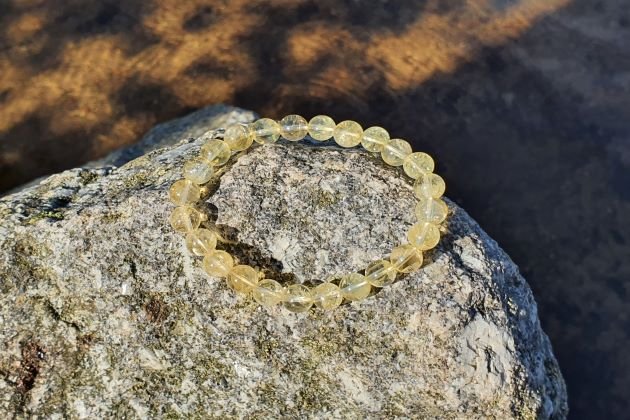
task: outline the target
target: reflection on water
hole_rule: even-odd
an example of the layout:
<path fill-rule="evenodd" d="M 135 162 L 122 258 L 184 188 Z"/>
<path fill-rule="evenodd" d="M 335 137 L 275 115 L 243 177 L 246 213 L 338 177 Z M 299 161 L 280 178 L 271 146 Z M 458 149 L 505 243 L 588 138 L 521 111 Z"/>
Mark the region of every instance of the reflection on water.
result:
<path fill-rule="evenodd" d="M 625 416 L 629 408 L 630 372 L 623 349 L 630 344 L 627 297 L 630 268 L 627 259 L 630 236 L 630 50 L 630 17 L 622 0 L 601 3 L 585 0 L 459 0 L 295 1 L 289 0 L 157 1 L 135 0 L 40 2 L 0 1 L 0 191 L 39 175 L 78 165 L 133 141 L 154 124 L 211 103 L 226 102 L 276 117 L 295 112 L 310 116 L 320 112 L 387 127 L 395 135 L 411 139 L 415 147 L 433 153 L 450 185 L 449 195 L 469 210 L 515 259 L 532 286 L 540 304 L 541 316 L 568 382 L 573 417 Z"/>

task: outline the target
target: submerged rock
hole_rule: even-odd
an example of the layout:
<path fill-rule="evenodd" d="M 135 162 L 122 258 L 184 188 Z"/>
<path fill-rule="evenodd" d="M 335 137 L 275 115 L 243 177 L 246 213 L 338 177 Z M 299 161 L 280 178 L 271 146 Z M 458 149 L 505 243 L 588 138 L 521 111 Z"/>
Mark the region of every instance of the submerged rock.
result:
<path fill-rule="evenodd" d="M 182 163 L 195 154 L 203 141 L 197 137 L 179 142 L 170 125 L 162 125 L 143 143 L 147 150 L 166 143 L 160 129 L 177 144 L 149 152 L 121 166 L 77 169 L 50 177 L 38 185 L 0 199 L 0 408 L 3 417 L 118 417 L 381 418 L 564 418 L 568 412 L 565 385 L 545 333 L 541 330 L 532 293 L 513 262 L 460 207 L 449 201 L 450 215 L 440 246 L 426 254 L 423 268 L 357 303 L 345 304 L 332 312 L 291 313 L 282 308 L 266 309 L 231 292 L 222 281 L 207 276 L 166 221 L 171 208 L 165 191 L 180 176 Z M 364 151 L 279 142 L 276 146 L 254 147 L 229 163 L 204 205 L 230 243 L 226 245 L 242 262 L 256 266 L 283 281 L 316 282 L 341 273 L 357 271 L 401 242 L 413 221 L 411 184 L 399 173 Z M 253 114 L 227 109 L 222 121 L 247 120 Z M 125 153 L 120 153 L 108 161 L 123 164 Z M 199 123 L 193 114 L 184 125 Z M 187 133 L 180 121 L 176 133 Z M 221 136 L 219 130 L 205 136 Z"/>

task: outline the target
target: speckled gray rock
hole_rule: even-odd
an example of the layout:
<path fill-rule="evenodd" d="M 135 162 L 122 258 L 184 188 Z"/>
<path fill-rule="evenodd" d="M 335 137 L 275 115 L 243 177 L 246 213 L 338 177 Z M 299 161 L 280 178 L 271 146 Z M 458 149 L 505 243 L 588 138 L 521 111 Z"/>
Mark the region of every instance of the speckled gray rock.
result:
<path fill-rule="evenodd" d="M 567 411 L 566 389 L 548 340 L 541 329 L 531 291 L 511 260 L 464 211 L 449 201 L 451 214 L 440 246 L 426 255 L 425 267 L 359 303 L 347 304 L 330 313 L 293 314 L 281 308 L 268 310 L 234 295 L 221 280 L 207 277 L 165 220 L 172 206 L 166 201 L 166 189 L 179 176 L 181 164 L 198 150 L 202 140 L 191 140 L 149 153 L 118 168 L 77 169 L 50 177 L 39 185 L 0 199 L 0 417 L 98 418 L 102 417 L 327 418 L 565 418 Z M 409 184 L 400 173 L 364 152 L 308 145 L 282 144 L 254 148 L 232 161 L 218 180 L 204 205 L 231 244 L 225 245 L 241 259 L 284 281 L 316 282 L 341 273 L 358 270 L 402 240 L 412 220 L 413 197 Z"/>

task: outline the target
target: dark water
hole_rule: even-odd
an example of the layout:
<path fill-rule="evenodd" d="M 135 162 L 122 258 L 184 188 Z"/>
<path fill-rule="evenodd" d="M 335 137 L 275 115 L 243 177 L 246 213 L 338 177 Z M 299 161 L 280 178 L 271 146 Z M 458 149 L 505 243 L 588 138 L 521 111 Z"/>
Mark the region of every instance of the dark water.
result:
<path fill-rule="evenodd" d="M 433 153 L 447 181 L 449 196 L 469 211 L 515 260 L 534 290 L 544 328 L 549 335 L 568 386 L 572 419 L 629 418 L 630 374 L 630 220 L 630 14 L 623 0 L 599 1 L 382 1 L 292 2 L 270 1 L 194 2 L 69 2 L 57 5 L 21 6 L 14 2 L 0 2 L 0 73 L 0 177 L 2 190 L 42 174 L 73 166 L 130 142 L 155 123 L 211 103 L 226 102 L 275 117 L 298 112 L 308 117 L 321 113 L 387 127 L 392 134 L 412 140 L 415 148 Z"/>

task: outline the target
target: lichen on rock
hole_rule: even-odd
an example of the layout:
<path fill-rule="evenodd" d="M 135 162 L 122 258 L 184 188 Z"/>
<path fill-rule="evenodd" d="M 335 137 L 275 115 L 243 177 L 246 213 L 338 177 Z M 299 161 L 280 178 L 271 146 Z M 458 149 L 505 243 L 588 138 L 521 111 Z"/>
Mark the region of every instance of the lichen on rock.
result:
<path fill-rule="evenodd" d="M 385 418 L 565 418 L 567 411 L 566 389 L 547 337 L 541 329 L 533 296 L 514 263 L 461 208 L 449 201 L 450 215 L 440 246 L 426 255 L 424 267 L 358 303 L 344 304 L 335 311 L 294 314 L 279 307 L 269 310 L 233 294 L 221 280 L 205 276 L 197 259 L 188 253 L 181 237 L 169 228 L 167 189 L 180 175 L 181 165 L 202 146 L 196 131 L 192 139 L 180 141 L 170 125 L 161 126 L 172 139 L 165 143 L 157 129 L 144 144 L 149 152 L 119 167 L 92 167 L 64 172 L 0 200 L 0 413 L 4 417 L 120 417 Z M 411 184 L 399 173 L 364 151 L 281 142 L 275 145 L 254 147 L 228 164 L 204 205 L 221 232 L 234 243 L 227 245 L 240 260 L 284 281 L 315 282 L 360 269 L 398 244 L 413 221 Z M 222 122 L 251 118 L 251 113 L 229 109 L 219 116 Z M 177 126 L 180 134 L 200 120 L 192 116 Z M 214 120 L 206 118 L 201 126 L 211 130 Z M 205 135 L 221 136 L 220 130 Z"/>

